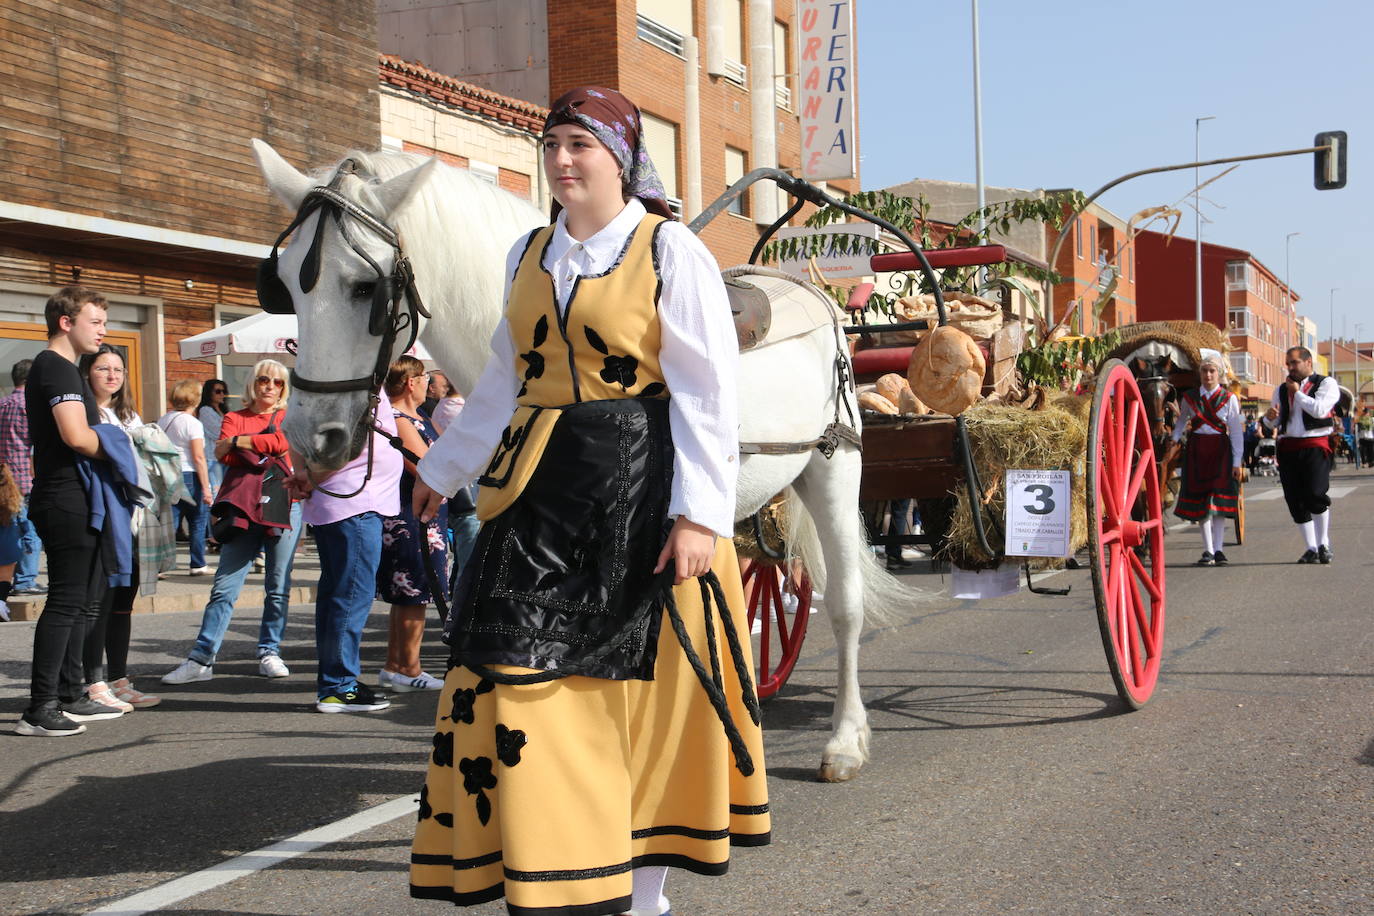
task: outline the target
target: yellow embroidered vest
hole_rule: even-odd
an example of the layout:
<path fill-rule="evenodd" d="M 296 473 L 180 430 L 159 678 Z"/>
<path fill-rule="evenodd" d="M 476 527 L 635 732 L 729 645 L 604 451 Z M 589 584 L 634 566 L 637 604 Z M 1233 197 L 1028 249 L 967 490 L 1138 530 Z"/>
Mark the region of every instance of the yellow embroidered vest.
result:
<path fill-rule="evenodd" d="M 480 482 L 477 516 L 483 522 L 498 515 L 514 502 L 534 472 L 563 406 L 581 402 L 636 397 L 666 397 L 668 393 L 658 358 L 661 342 L 661 328 L 657 307 L 660 284 L 652 245 L 664 218 L 647 214 L 628 238 L 618 258 L 604 274 L 580 276 L 573 287 L 566 310 L 560 316 L 552 277 L 543 266 L 543 256 L 555 230 L 551 225 L 535 232 L 521 257 L 508 298 L 506 317 L 517 353 L 516 372 L 521 378 L 516 410 Z"/>

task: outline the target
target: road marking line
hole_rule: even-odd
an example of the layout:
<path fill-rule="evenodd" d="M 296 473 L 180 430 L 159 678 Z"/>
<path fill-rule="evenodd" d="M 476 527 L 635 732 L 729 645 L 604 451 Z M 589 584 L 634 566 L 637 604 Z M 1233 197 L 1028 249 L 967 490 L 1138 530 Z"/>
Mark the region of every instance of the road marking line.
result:
<path fill-rule="evenodd" d="M 1275 488 L 1254 495 L 1246 494 L 1245 498 L 1246 502 L 1269 500 L 1277 500 L 1283 497 L 1282 488 Z M 1328 491 L 1328 497 L 1332 499 L 1338 499 L 1346 496 L 1358 488 L 1358 485 L 1331 487 Z"/>
<path fill-rule="evenodd" d="M 419 793 L 391 800 L 327 825 L 307 831 L 277 843 L 168 882 L 147 891 L 141 892 L 89 912 L 106 916 L 137 916 L 158 910 L 277 864 L 313 851 L 318 848 L 407 815 L 415 816 L 419 799 Z"/>
<path fill-rule="evenodd" d="M 1183 521 L 1172 525 L 1167 528 L 1167 531 L 1173 532 L 1182 530 L 1194 523 Z"/>

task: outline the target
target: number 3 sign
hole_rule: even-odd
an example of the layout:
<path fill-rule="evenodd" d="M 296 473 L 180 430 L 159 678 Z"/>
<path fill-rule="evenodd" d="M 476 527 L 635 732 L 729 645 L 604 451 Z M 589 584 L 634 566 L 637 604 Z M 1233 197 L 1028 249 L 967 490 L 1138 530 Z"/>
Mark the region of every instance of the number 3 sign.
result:
<path fill-rule="evenodd" d="M 1069 508 L 1071 503 L 1070 472 L 1045 470 L 1007 470 L 1006 475 L 1006 532 L 1005 555 L 1010 556 L 1065 557 L 1070 554 Z"/>

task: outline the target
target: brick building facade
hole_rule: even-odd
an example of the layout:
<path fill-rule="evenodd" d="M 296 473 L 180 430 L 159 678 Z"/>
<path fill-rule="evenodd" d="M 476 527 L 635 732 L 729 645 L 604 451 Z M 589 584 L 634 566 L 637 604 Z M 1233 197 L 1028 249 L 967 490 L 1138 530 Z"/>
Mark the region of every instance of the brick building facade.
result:
<path fill-rule="evenodd" d="M 442 60 L 444 71 L 501 92 L 524 90 L 528 101 L 544 105 L 574 85 L 595 84 L 618 89 L 637 102 L 644 113 L 646 140 L 675 206 L 687 220 L 696 214 L 696 195 L 706 207 L 734 180 L 762 164 L 796 170 L 800 165 L 800 122 L 792 106 L 797 68 L 792 38 L 793 0 L 774 0 L 771 19 L 772 60 L 754 61 L 761 36 L 751 34 L 749 3 L 738 0 L 713 0 L 724 19 L 717 49 L 708 31 L 708 0 L 551 0 L 497 4 L 489 0 L 382 0 L 378 7 L 381 50 L 434 67 Z M 723 266 L 745 262 L 760 233 L 756 198 L 714 219 L 701 236 Z M 751 115 L 750 68 L 758 65 L 774 75 L 771 111 L 777 161 L 761 162 L 755 154 L 759 133 Z M 487 40 L 451 40 L 459 27 L 481 29 Z M 858 179 L 832 182 L 837 193 L 858 189 Z M 725 60 L 720 74 L 708 73 L 714 50 Z M 535 95 L 534 79 L 546 69 L 548 76 L 542 95 Z M 791 222 L 800 223 L 810 206 Z"/>
<path fill-rule="evenodd" d="M 1301 297 L 1286 289 L 1282 281 L 1250 252 L 1203 241 L 1202 248 L 1202 282 L 1203 320 L 1228 330 L 1231 349 L 1229 357 L 1233 374 L 1241 385 L 1241 397 L 1266 401 L 1285 376 L 1284 351 L 1301 341 L 1295 308 Z M 1195 285 L 1196 241 L 1145 230 L 1136 237 L 1140 261 L 1139 320 L 1195 319 L 1196 313 Z"/>
<path fill-rule="evenodd" d="M 138 384 L 134 393 L 145 418 L 159 415 L 170 381 L 211 377 L 214 364 L 182 361 L 175 350 L 178 339 L 214 326 L 224 310 L 253 308 L 256 264 L 286 219 L 263 186 L 249 148 L 251 137 L 265 138 L 293 162 L 317 164 L 334 160 L 352 146 L 376 147 L 378 76 L 372 3 L 356 0 L 306 5 L 276 0 L 240 5 L 155 0 L 134 4 L 76 0 L 59 4 L 13 0 L 0 6 L 0 41 L 6 48 L 6 90 L 0 105 L 0 168 L 7 177 L 0 194 L 0 377 L 8 389 L 8 367 L 45 346 L 44 302 L 55 289 L 78 280 L 111 296 L 109 341 L 124 347 Z"/>
<path fill-rule="evenodd" d="M 1137 238 L 1127 231 L 1127 223 L 1109 210 L 1091 203 L 1075 220 L 1056 257 L 1055 272 L 1065 279 L 1053 287 L 1054 319 L 1060 322 L 1072 307 L 1076 319 L 1069 322 L 1085 335 L 1099 335 L 1108 329 L 1146 319 L 1139 308 L 1137 278 Z M 1046 225 L 1046 258 L 1059 233 Z"/>

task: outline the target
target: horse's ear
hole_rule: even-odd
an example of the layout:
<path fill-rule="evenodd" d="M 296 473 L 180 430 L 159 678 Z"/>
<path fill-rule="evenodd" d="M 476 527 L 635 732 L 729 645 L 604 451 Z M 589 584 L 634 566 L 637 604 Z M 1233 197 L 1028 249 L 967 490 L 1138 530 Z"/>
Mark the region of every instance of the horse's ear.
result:
<path fill-rule="evenodd" d="M 381 209 L 381 215 L 389 217 L 394 214 L 409 201 L 411 197 L 431 174 L 438 160 L 430 159 L 421 165 L 368 189 L 376 199 Z"/>
<path fill-rule="evenodd" d="M 269 144 L 256 138 L 251 141 L 257 163 L 270 190 L 291 210 L 298 210 L 306 195 L 316 184 L 314 180 L 296 169 L 277 153 Z"/>

